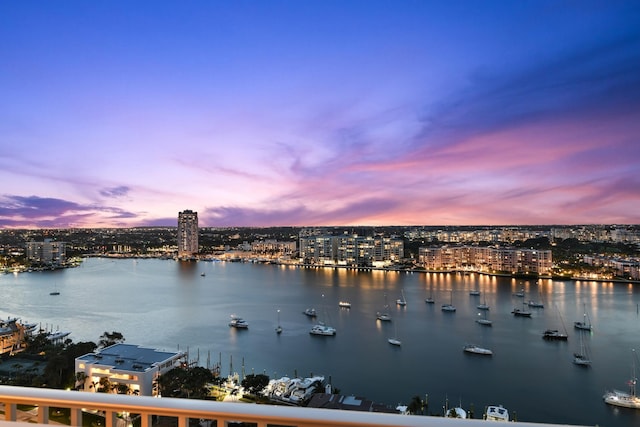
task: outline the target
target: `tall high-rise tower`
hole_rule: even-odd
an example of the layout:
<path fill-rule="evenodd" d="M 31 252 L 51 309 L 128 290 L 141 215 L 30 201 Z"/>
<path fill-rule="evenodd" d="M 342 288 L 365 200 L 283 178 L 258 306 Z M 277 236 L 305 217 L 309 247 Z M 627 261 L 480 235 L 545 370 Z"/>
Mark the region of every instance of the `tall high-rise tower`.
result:
<path fill-rule="evenodd" d="M 178 249 L 178 258 L 186 258 L 191 257 L 198 253 L 199 249 L 198 236 L 198 220 L 197 213 L 190 210 L 179 212 L 178 221 L 178 235 L 177 239 Z"/>

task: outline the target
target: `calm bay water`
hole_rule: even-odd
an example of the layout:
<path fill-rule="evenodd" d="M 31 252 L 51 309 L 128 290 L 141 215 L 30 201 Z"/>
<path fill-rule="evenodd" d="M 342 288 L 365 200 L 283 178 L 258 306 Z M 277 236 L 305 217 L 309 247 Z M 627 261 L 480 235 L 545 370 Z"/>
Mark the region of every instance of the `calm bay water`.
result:
<path fill-rule="evenodd" d="M 122 331 L 128 343 L 172 351 L 189 349 L 192 360 L 199 354 L 201 366 L 222 362 L 223 376 L 232 371 L 250 373 L 265 373 L 271 377 L 323 374 L 344 394 L 351 394 L 390 404 L 408 403 L 414 395 L 428 396 L 429 413 L 441 413 L 446 399 L 469 410 L 473 404 L 477 418 L 488 404 L 503 404 L 522 421 L 609 426 L 640 425 L 640 411 L 617 409 L 603 403 L 602 394 L 611 387 L 624 390 L 631 373 L 631 349 L 640 349 L 640 287 L 627 284 L 541 280 L 537 281 L 469 275 L 383 272 L 360 272 L 337 269 L 313 269 L 241 263 L 203 262 L 180 263 L 176 261 L 90 258 L 76 269 L 0 276 L 0 317 L 14 316 L 53 329 L 70 331 L 73 341 L 97 341 L 104 331 Z M 580 344 L 572 322 L 582 320 L 585 306 L 595 330 L 586 339 L 594 365 L 587 370 L 572 364 L 572 355 Z M 312 337 L 308 332 L 313 322 L 301 313 L 307 307 L 316 307 L 320 318 L 338 329 L 336 337 Z M 524 287 L 526 298 L 543 301 L 545 309 L 533 309 L 533 318 L 514 318 L 510 310 L 521 306 L 524 299 L 512 295 Z M 494 357 L 487 358 L 464 354 L 461 347 L 468 342 L 493 349 Z M 548 342 L 542 339 L 543 330 L 565 328 L 570 336 L 568 342 Z M 493 328 L 476 324 L 479 313 L 475 306 L 486 299 Z M 250 324 L 249 330 L 240 331 L 227 327 L 230 314 L 241 316 Z M 388 301 L 393 321 L 389 323 L 376 322 L 375 315 Z M 458 310 L 454 313 L 441 312 L 440 305 L 452 301 Z M 386 340 L 397 332 L 403 347 L 392 347 Z M 403 291 L 408 305 L 402 309 L 394 303 Z M 337 303 L 343 299 L 352 302 L 352 309 L 340 309 Z M 284 333 L 275 334 L 278 308 Z M 437 303 L 427 305 L 424 300 L 432 293 Z M 470 290 L 480 289 L 482 296 L 470 296 Z M 54 288 L 62 293 L 58 296 L 48 295 Z"/>

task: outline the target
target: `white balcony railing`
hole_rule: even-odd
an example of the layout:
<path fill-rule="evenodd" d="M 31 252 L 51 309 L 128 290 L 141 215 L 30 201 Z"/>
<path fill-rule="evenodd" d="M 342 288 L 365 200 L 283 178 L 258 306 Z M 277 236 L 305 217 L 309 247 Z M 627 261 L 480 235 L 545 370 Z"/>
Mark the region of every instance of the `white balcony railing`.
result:
<path fill-rule="evenodd" d="M 18 423 L 26 427 L 27 423 L 18 421 L 17 405 L 37 405 L 36 421 L 40 424 L 49 424 L 49 408 L 65 408 L 70 410 L 71 426 L 82 426 L 82 415 L 85 410 L 101 411 L 105 418 L 105 427 L 117 427 L 120 413 L 139 414 L 142 427 L 152 427 L 153 416 L 176 417 L 178 427 L 189 427 L 189 419 L 213 420 L 212 426 L 226 426 L 233 422 L 253 423 L 259 427 L 266 427 L 271 425 L 305 427 L 332 426 L 416 426 L 439 427 L 468 427 L 470 423 L 495 423 L 481 420 L 465 420 L 427 416 L 415 416 L 340 410 L 292 407 L 170 398 L 159 398 L 36 388 L 0 386 L 0 403 L 4 404 L 5 421 L 0 421 L 0 427 L 14 427 Z M 542 424 L 522 423 L 511 423 L 518 427 L 534 427 Z"/>

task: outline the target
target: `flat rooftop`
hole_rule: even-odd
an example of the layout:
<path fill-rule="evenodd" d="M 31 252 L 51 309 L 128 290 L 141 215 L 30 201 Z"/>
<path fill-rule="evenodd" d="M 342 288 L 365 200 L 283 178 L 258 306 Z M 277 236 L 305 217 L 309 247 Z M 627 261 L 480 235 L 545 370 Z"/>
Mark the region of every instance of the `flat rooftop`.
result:
<path fill-rule="evenodd" d="M 136 345 L 119 343 L 105 348 L 99 351 L 93 353 L 89 353 L 79 357 L 75 360 L 89 364 L 93 364 L 111 367 L 118 370 L 135 371 L 145 371 L 156 365 L 160 365 L 184 353 L 178 352 L 171 352 L 161 351 L 150 348 L 141 347 Z"/>

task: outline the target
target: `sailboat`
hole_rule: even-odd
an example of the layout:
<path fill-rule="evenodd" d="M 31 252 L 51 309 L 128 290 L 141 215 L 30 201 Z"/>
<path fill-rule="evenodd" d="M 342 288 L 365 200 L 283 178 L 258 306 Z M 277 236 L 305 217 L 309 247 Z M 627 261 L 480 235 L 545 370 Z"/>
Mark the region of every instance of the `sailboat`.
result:
<path fill-rule="evenodd" d="M 558 314 L 560 318 L 563 328 L 564 332 L 562 332 L 556 329 L 548 329 L 543 332 L 543 339 L 550 340 L 561 340 L 565 341 L 569 338 L 566 332 L 566 328 L 562 319 L 559 309 L 558 310 Z"/>
<path fill-rule="evenodd" d="M 326 325 L 324 321 L 318 321 L 318 323 L 314 325 L 311 329 L 309 333 L 312 335 L 325 336 L 336 336 L 336 328 Z M 327 318 L 328 314 L 323 303 L 323 313 L 325 318 Z M 324 295 L 321 296 L 324 298 Z"/>
<path fill-rule="evenodd" d="M 449 304 L 443 304 L 441 308 L 443 310 L 441 311 L 450 312 L 454 312 L 456 311 L 456 307 L 453 304 L 453 290 L 451 290 L 451 299 Z"/>
<path fill-rule="evenodd" d="M 525 306 L 524 301 L 523 303 L 523 307 L 522 309 L 516 308 L 513 309 L 511 313 L 515 316 L 518 317 L 531 317 L 532 313 L 531 312 L 526 310 L 524 306 Z"/>
<path fill-rule="evenodd" d="M 401 291 L 401 298 L 397 299 L 396 301 L 397 305 L 404 306 L 406 306 L 406 300 L 402 289 Z"/>
<path fill-rule="evenodd" d="M 530 300 L 528 302 L 528 306 L 534 308 L 544 308 L 544 303 L 540 301 Z M 540 298 L 542 301 L 542 296 L 540 292 L 539 290 Z"/>
<path fill-rule="evenodd" d="M 630 379 L 627 383 L 629 387 L 629 392 L 626 393 L 621 391 L 615 390 L 605 393 L 603 396 L 605 403 L 616 406 L 638 409 L 640 409 L 640 398 L 636 394 L 636 384 L 637 380 L 635 370 L 635 366 L 637 356 L 634 349 L 632 352 L 632 374 Z"/>
<path fill-rule="evenodd" d="M 397 322 L 394 322 L 395 333 L 394 337 L 390 338 L 388 338 L 388 342 L 392 345 L 397 346 L 401 346 L 401 342 L 398 338 L 397 329 Z"/>
<path fill-rule="evenodd" d="M 574 322 L 574 327 L 577 329 L 583 330 L 587 330 L 591 331 L 592 330 L 592 326 L 590 320 L 586 311 L 586 304 L 584 304 L 585 309 L 584 307 L 583 321 L 578 321 Z"/>
<path fill-rule="evenodd" d="M 282 333 L 283 329 L 280 324 L 280 309 L 278 309 L 277 312 L 277 316 L 278 320 L 277 321 L 277 325 L 275 329 L 276 333 L 278 334 Z"/>
<path fill-rule="evenodd" d="M 490 309 L 489 305 L 487 305 L 486 300 L 486 295 L 485 295 L 482 303 L 477 305 L 477 309 L 481 310 L 485 310 L 485 311 Z"/>
<path fill-rule="evenodd" d="M 515 308 L 511 312 L 514 316 L 519 317 L 531 317 L 532 313 L 526 309 L 525 305 L 527 304 L 523 301 L 522 305 L 523 309 Z M 514 294 L 516 296 L 520 297 L 524 297 L 524 288 L 522 288 L 521 292 Z"/>
<path fill-rule="evenodd" d="M 385 304 L 382 312 L 377 312 L 376 314 L 376 318 L 381 321 L 391 321 L 391 317 L 388 311 L 389 310 L 389 306 L 387 302 L 387 296 L 385 292 Z"/>
<path fill-rule="evenodd" d="M 433 304 L 435 301 L 433 297 L 433 290 L 430 286 L 430 295 L 425 299 L 425 303 L 429 304 Z"/>
<path fill-rule="evenodd" d="M 485 317 L 476 319 L 476 322 L 484 326 L 492 326 L 492 321 L 488 319 L 487 318 L 487 312 L 485 309 L 484 314 L 484 316 Z M 478 313 L 479 317 L 481 314 L 482 313 Z"/>
<path fill-rule="evenodd" d="M 591 361 L 588 355 L 587 349 L 584 340 L 584 336 L 583 338 L 584 333 L 579 331 L 580 339 L 580 349 L 578 353 L 574 353 L 573 363 L 580 366 L 588 367 L 591 365 Z"/>

